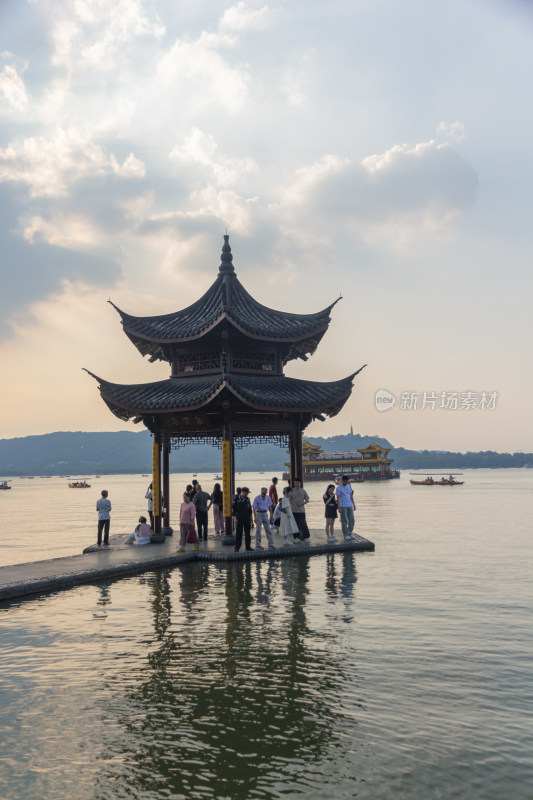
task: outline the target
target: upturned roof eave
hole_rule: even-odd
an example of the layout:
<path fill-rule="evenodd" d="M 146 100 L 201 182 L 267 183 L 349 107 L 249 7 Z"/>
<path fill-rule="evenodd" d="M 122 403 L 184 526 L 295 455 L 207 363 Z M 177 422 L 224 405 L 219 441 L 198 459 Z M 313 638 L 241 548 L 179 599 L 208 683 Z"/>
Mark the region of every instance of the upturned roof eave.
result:
<path fill-rule="evenodd" d="M 331 417 L 338 413 L 349 397 L 353 388 L 351 381 L 356 373 L 335 383 L 342 385 L 342 391 L 337 395 L 319 402 L 302 404 L 297 407 L 293 405 L 273 405 L 269 403 L 262 403 L 247 397 L 232 383 L 231 376 L 221 376 L 219 381 L 207 395 L 197 402 L 182 405 L 159 407 L 143 407 L 139 405 L 118 397 L 109 387 L 120 386 L 102 379 L 90 371 L 85 369 L 99 384 L 101 397 L 115 415 L 121 419 L 126 419 L 134 416 L 159 415 L 190 412 L 204 408 L 216 398 L 224 389 L 228 389 L 236 398 L 246 406 L 258 411 L 271 411 L 275 413 L 295 413 L 326 414 Z M 172 379 L 163 380 L 151 385 L 160 385 L 162 389 L 167 385 L 173 383 Z M 310 382 L 295 379 L 287 379 L 304 385 Z M 125 390 L 129 385 L 120 385 Z"/>
<path fill-rule="evenodd" d="M 323 336 L 329 327 L 329 318 L 321 322 L 317 327 L 295 336 L 262 335 L 250 330 L 238 323 L 228 311 L 222 311 L 220 315 L 207 326 L 193 335 L 176 337 L 166 337 L 148 336 L 129 327 L 123 321 L 123 330 L 133 344 L 139 349 L 134 339 L 140 342 L 162 346 L 171 346 L 198 340 L 204 337 L 214 330 L 217 326 L 226 321 L 241 333 L 250 338 L 259 341 L 269 341 L 281 344 L 285 343 L 292 344 L 315 338 L 319 335 Z"/>

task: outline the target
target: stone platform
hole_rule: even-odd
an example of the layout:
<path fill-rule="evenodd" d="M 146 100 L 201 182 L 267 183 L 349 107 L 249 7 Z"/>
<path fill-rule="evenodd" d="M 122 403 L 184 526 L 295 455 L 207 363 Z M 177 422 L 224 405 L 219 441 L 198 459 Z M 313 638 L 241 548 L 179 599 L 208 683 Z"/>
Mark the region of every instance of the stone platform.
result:
<path fill-rule="evenodd" d="M 29 563 L 0 567 L 0 601 L 31 595 L 71 588 L 79 585 L 136 574 L 157 569 L 172 567 L 198 560 L 215 562 L 220 566 L 231 562 L 301 557 L 351 551 L 372 551 L 376 548 L 372 542 L 357 535 L 354 541 L 347 541 L 339 537 L 338 543 L 328 544 L 324 542 L 325 536 L 323 531 L 311 531 L 311 543 L 285 547 L 280 536 L 275 536 L 275 542 L 281 546 L 270 549 L 235 552 L 232 546 L 223 546 L 219 537 L 210 536 L 207 542 L 201 542 L 195 552 L 188 544 L 185 552 L 176 552 L 178 545 L 177 536 L 168 537 L 163 543 L 143 546 L 125 545 L 126 534 L 112 536 L 108 547 L 94 545 L 87 548 L 83 554 Z M 252 546 L 255 537 L 252 531 Z"/>

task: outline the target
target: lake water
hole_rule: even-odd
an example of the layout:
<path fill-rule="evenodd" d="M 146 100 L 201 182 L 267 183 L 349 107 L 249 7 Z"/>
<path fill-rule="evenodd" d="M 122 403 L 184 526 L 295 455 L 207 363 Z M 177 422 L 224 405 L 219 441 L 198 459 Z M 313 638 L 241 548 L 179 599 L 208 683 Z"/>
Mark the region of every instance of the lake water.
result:
<path fill-rule="evenodd" d="M 532 585 L 533 471 L 523 470 L 465 471 L 463 487 L 411 487 L 405 473 L 399 481 L 357 486 L 357 531 L 375 542 L 376 552 L 218 566 L 197 563 L 0 606 L 0 734 L 0 794 L 3 800 L 213 798 L 220 800 L 335 798 L 422 800 L 525 800 L 533 797 Z M 14 490 L 0 493 L 4 526 L 0 550 L 3 564 L 77 553 L 95 539 L 95 502 L 101 488 L 108 488 L 113 506 L 112 532 L 129 531 L 143 509 L 147 477 L 106 475 L 87 490 L 69 490 L 64 479 L 13 480 Z M 311 527 L 322 527 L 321 486 L 309 484 Z M 239 477 L 255 490 L 269 480 L 258 474 Z M 184 476 L 171 476 L 174 497 L 185 481 Z"/>

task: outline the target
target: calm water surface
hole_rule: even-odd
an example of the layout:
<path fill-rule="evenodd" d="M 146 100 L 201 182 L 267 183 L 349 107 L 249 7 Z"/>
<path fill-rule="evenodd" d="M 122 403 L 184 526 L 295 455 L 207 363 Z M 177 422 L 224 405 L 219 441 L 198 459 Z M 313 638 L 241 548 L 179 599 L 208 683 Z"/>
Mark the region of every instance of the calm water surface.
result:
<path fill-rule="evenodd" d="M 464 487 L 411 487 L 405 474 L 400 481 L 357 487 L 357 530 L 377 543 L 375 553 L 347 554 L 221 567 L 197 564 L 1 606 L 0 795 L 7 800 L 151 798 L 285 798 L 518 799 L 533 798 L 533 740 L 531 670 L 533 471 L 466 471 Z M 0 493 L 5 521 L 17 520 L 13 536 L 4 535 L 0 550 L 5 564 L 77 553 L 94 539 L 94 502 L 104 485 L 111 493 L 114 532 L 127 531 L 144 508 L 145 477 L 115 476 L 95 481 L 91 490 L 68 490 L 60 479 L 15 481 L 13 491 Z M 309 515 L 314 528 L 322 524 L 321 487 L 311 485 Z M 242 476 L 256 490 L 266 481 L 263 475 Z M 172 475 L 175 492 L 184 480 Z"/>

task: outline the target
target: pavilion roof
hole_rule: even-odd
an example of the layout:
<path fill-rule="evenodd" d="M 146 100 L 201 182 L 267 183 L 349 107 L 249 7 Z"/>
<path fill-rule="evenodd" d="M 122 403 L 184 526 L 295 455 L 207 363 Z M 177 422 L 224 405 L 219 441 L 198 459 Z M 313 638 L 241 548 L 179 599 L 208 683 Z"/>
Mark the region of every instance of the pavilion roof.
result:
<path fill-rule="evenodd" d="M 228 390 L 245 405 L 255 410 L 282 412 L 300 412 L 333 416 L 339 412 L 350 395 L 356 373 L 338 381 L 328 382 L 307 381 L 281 376 L 252 376 L 236 374 L 214 375 L 195 378 L 172 378 L 151 383 L 126 385 L 107 382 L 87 370 L 98 382 L 102 397 L 114 414 L 124 420 L 147 414 L 159 414 L 190 411 L 205 407 L 224 390 Z"/>
<path fill-rule="evenodd" d="M 337 300 L 321 311 L 311 314 L 297 314 L 275 310 L 261 304 L 250 295 L 239 281 L 233 267 L 231 249 L 228 242 L 229 236 L 225 235 L 218 277 L 201 298 L 186 308 L 169 314 L 145 317 L 139 317 L 125 313 L 112 303 L 120 315 L 125 333 L 143 355 L 150 355 L 151 359 L 169 360 L 169 345 L 190 342 L 207 334 L 225 319 L 237 330 L 253 339 L 283 343 L 292 343 L 286 360 L 297 357 L 303 357 L 314 351 L 329 325 L 331 311 Z"/>

